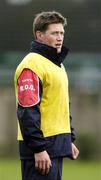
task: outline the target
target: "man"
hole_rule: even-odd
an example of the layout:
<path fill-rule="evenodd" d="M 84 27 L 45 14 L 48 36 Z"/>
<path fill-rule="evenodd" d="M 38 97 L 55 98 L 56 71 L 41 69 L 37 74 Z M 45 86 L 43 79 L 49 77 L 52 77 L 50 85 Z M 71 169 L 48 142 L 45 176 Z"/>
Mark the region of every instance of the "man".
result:
<path fill-rule="evenodd" d="M 68 79 L 64 67 L 62 63 L 68 52 L 67 48 L 63 46 L 64 34 L 64 28 L 66 24 L 66 19 L 58 12 L 53 11 L 51 12 L 44 12 L 37 14 L 34 20 L 33 25 L 33 32 L 36 40 L 32 42 L 31 47 L 30 53 L 24 58 L 17 68 L 15 75 L 15 87 L 16 91 L 17 111 L 18 120 L 19 125 L 18 130 L 18 136 L 20 152 L 21 163 L 22 171 L 22 180 L 61 180 L 62 174 L 62 162 L 64 157 L 69 157 L 75 160 L 80 152 L 74 144 L 75 137 L 74 130 L 71 123 L 71 117 L 69 111 Z"/>

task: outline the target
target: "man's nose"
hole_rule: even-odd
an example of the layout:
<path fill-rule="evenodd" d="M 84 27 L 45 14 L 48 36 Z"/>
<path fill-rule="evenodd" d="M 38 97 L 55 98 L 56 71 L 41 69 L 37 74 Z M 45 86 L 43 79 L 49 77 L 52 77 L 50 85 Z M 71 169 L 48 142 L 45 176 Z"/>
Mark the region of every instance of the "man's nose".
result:
<path fill-rule="evenodd" d="M 60 34 L 57 35 L 57 40 L 60 41 L 64 40 L 63 39 L 63 36 Z"/>

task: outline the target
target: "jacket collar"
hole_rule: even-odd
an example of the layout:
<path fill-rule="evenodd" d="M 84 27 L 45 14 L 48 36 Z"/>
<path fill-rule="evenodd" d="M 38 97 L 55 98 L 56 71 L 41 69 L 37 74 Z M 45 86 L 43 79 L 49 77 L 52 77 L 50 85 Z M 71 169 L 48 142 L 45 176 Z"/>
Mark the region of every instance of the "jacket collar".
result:
<path fill-rule="evenodd" d="M 69 49 L 64 46 L 62 46 L 62 48 L 61 53 L 57 53 L 57 52 L 56 48 L 54 48 L 50 46 L 40 43 L 36 41 L 32 41 L 31 45 L 30 52 L 33 52 L 38 53 L 47 58 L 51 61 L 59 66 L 60 66 L 60 65 L 64 60 L 66 56 L 68 53 Z"/>

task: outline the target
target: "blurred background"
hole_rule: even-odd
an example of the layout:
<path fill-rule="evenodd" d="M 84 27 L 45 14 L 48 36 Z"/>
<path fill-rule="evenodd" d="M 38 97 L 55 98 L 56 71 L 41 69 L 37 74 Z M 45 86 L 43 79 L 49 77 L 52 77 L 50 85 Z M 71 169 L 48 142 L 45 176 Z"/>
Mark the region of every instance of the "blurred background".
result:
<path fill-rule="evenodd" d="M 17 122 L 15 104 L 14 85 L 13 78 L 16 67 L 27 53 L 29 52 L 30 44 L 33 39 L 32 27 L 33 19 L 36 13 L 43 11 L 55 10 L 60 12 L 67 18 L 68 24 L 66 31 L 64 44 L 71 49 L 64 63 L 68 74 L 70 83 L 69 87 L 70 91 L 71 110 L 73 118 L 73 123 L 77 135 L 77 139 L 76 143 L 80 150 L 80 155 L 77 162 L 73 162 L 73 166 L 70 161 L 69 163 L 65 162 L 64 170 L 64 174 L 66 174 L 65 171 L 70 162 L 70 167 L 73 168 L 75 173 L 76 171 L 75 180 L 77 175 L 77 180 L 81 179 L 78 172 L 82 172 L 92 167 L 91 171 L 84 173 L 85 175 L 82 180 L 86 178 L 95 172 L 96 176 L 92 175 L 92 180 L 100 180 L 101 176 L 101 172 L 99 167 L 101 167 L 100 160 L 101 162 L 101 91 L 101 0 L 0 0 L 0 180 L 20 180 L 20 176 L 19 163 L 16 159 L 18 159 L 18 145 L 16 140 L 17 128 Z M 72 173 L 70 171 L 70 180 L 74 180 L 73 175 L 71 176 Z M 6 168 L 7 172 L 5 175 L 4 170 Z M 16 177 L 14 176 L 12 172 L 16 173 Z M 75 164 L 78 169 L 79 170 L 75 169 Z M 65 175 L 63 180 L 67 179 Z"/>

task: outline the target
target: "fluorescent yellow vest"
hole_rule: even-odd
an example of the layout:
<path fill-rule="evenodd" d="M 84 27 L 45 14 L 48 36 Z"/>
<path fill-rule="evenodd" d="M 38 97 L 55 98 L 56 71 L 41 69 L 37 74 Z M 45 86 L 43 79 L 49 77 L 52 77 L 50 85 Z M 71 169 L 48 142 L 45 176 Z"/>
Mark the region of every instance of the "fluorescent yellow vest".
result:
<path fill-rule="evenodd" d="M 30 69 L 37 74 L 40 79 L 41 79 L 43 88 L 43 92 L 40 106 L 41 118 L 41 130 L 43 131 L 44 137 L 52 136 L 54 135 L 66 133 L 70 133 L 71 132 L 70 128 L 69 111 L 69 105 L 68 86 L 68 80 L 67 75 L 64 68 L 63 64 L 59 67 L 49 60 L 41 55 L 40 55 L 36 53 L 29 53 L 22 61 L 17 68 L 16 72 L 15 73 L 15 82 L 16 98 L 17 104 L 18 102 L 17 85 L 17 81 L 20 75 L 24 68 L 26 68 Z M 18 128 L 18 140 L 22 140 L 21 131 L 20 133 L 20 128 Z"/>

